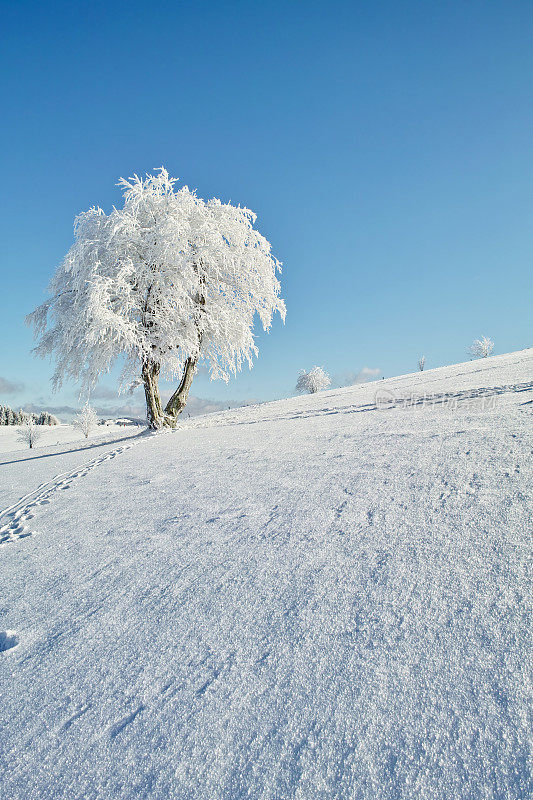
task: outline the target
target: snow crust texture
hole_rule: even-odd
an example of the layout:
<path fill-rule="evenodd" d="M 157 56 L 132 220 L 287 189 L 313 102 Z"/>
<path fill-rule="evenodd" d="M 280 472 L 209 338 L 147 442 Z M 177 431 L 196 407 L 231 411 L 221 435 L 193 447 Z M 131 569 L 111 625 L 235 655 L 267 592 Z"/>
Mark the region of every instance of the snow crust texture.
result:
<path fill-rule="evenodd" d="M 533 350 L 355 387 L 190 420 L 177 431 L 150 436 L 72 478 L 67 493 L 56 488 L 28 521 L 28 536 L 0 546 L 3 579 L 0 629 L 16 634 L 17 645 L 0 651 L 0 716 L 4 771 L 0 792 L 11 798 L 226 800 L 331 800 L 516 800 L 528 797 L 531 595 L 530 571 Z"/>

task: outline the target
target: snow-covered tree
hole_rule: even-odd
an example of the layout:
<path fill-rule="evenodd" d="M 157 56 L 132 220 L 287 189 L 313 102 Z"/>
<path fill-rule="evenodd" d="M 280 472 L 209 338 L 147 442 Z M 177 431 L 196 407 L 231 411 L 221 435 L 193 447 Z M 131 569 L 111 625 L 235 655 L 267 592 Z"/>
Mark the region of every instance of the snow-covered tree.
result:
<path fill-rule="evenodd" d="M 272 254 L 269 242 L 253 227 L 257 216 L 247 209 L 200 198 L 186 186 L 175 191 L 175 182 L 163 167 L 154 174 L 120 181 L 124 196 L 124 206 L 107 214 L 95 207 L 75 218 L 75 242 L 57 271 L 50 285 L 51 298 L 29 316 L 38 337 L 37 353 L 42 356 L 56 354 L 57 364 L 53 380 L 57 389 L 65 378 L 79 379 L 89 389 L 120 355 L 126 358 L 122 384 L 140 377 L 144 385 L 150 427 L 173 427 L 186 402 L 192 380 L 200 359 L 208 368 L 212 377 L 226 380 L 257 354 L 252 329 L 256 312 L 265 330 L 269 329 L 275 311 L 285 318 L 285 309 L 276 275 L 282 265 Z M 159 374 L 169 379 L 179 377 L 179 385 L 163 410 L 158 387 Z"/>
<path fill-rule="evenodd" d="M 38 414 L 31 412 L 25 412 L 21 410 L 18 412 L 14 411 L 8 406 L 0 405 L 0 426 L 5 425 L 18 425 L 23 424 L 26 419 L 31 416 L 37 425 L 59 425 L 59 419 L 50 413 L 45 411 Z"/>
<path fill-rule="evenodd" d="M 427 357 L 423 356 L 419 358 L 418 363 L 418 367 L 419 371 L 423 371 L 425 367 L 426 358 Z"/>
<path fill-rule="evenodd" d="M 301 370 L 299 373 L 296 385 L 296 391 L 303 393 L 314 393 L 329 388 L 331 383 L 329 375 L 321 367 L 315 366 L 309 371 Z"/>
<path fill-rule="evenodd" d="M 18 439 L 29 446 L 30 449 L 33 449 L 42 434 L 42 429 L 37 426 L 32 416 L 27 416 L 25 420 L 23 421 L 20 429 L 17 433 Z"/>
<path fill-rule="evenodd" d="M 41 412 L 36 419 L 36 423 L 40 425 L 46 425 L 51 426 L 60 424 L 58 418 L 54 415 L 48 412 Z"/>
<path fill-rule="evenodd" d="M 91 407 L 87 401 L 78 414 L 74 419 L 72 423 L 72 426 L 83 434 L 87 439 L 91 432 L 99 423 L 98 416 L 92 407 Z"/>
<path fill-rule="evenodd" d="M 494 342 L 489 338 L 483 335 L 480 339 L 476 339 L 473 343 L 470 348 L 470 352 L 473 357 L 486 357 L 490 356 L 494 348 Z"/>

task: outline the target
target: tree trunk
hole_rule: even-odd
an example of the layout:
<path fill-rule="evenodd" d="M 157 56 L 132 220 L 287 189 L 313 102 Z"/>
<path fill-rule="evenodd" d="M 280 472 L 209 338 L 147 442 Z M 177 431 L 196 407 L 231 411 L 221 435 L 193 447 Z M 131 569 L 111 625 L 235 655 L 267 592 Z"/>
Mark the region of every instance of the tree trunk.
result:
<path fill-rule="evenodd" d="M 196 369 L 199 355 L 186 358 L 182 379 L 178 387 L 169 400 L 164 410 L 162 408 L 158 385 L 158 381 L 160 370 L 160 364 L 149 359 L 143 364 L 142 377 L 144 383 L 149 427 L 156 429 L 163 427 L 175 428 L 177 418 L 185 406 Z M 195 300 L 198 307 L 194 317 L 198 335 L 198 353 L 200 352 L 202 337 L 201 314 L 205 312 L 205 297 L 204 293 L 205 281 L 205 276 L 199 276 L 199 287 Z M 143 311 L 144 325 L 149 328 L 151 324 L 148 320 L 149 306 L 150 302 L 154 302 L 152 296 L 152 286 L 149 287 Z M 195 271 L 199 275 L 199 267 L 195 265 Z"/>
<path fill-rule="evenodd" d="M 149 427 L 153 429 L 159 429 L 165 427 L 174 428 L 178 416 L 186 405 L 188 395 L 196 369 L 197 358 L 188 358 L 185 363 L 183 375 L 180 383 L 163 410 L 159 392 L 158 381 L 160 370 L 160 365 L 152 361 L 148 361 L 143 364 L 142 373 L 147 409 L 147 416 Z"/>
<path fill-rule="evenodd" d="M 182 411 L 186 404 L 189 392 L 196 369 L 197 358 L 188 358 L 185 363 L 184 371 L 182 379 L 178 387 L 169 400 L 165 408 L 165 414 L 168 420 L 167 424 L 171 427 L 175 427 L 177 417 Z"/>
<path fill-rule="evenodd" d="M 164 426 L 164 418 L 158 386 L 158 380 L 160 369 L 160 365 L 151 361 L 147 361 L 143 364 L 142 371 L 142 377 L 144 384 L 147 412 L 147 418 L 149 427 L 153 429 L 158 429 Z"/>

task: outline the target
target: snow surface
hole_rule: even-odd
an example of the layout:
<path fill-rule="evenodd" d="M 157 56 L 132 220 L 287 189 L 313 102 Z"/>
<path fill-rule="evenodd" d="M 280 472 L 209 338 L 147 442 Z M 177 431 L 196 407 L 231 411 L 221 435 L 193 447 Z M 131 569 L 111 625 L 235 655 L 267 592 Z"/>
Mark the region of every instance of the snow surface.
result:
<path fill-rule="evenodd" d="M 58 473 L 73 470 L 84 460 L 95 459 L 117 448 L 117 443 L 133 439 L 143 433 L 144 429 L 139 426 L 125 426 L 112 425 L 100 427 L 91 433 L 87 439 L 69 425 L 44 427 L 42 437 L 35 448 L 31 449 L 17 440 L 17 431 L 20 426 L 0 426 L 0 508 L 5 508 L 16 501 L 23 495 L 36 489 L 40 485 L 53 480 Z"/>
<path fill-rule="evenodd" d="M 41 436 L 36 445 L 32 450 L 25 444 L 19 440 L 18 433 L 22 426 L 0 426 L 0 452 L 2 460 L 5 453 L 10 453 L 23 450 L 25 457 L 36 457 L 42 455 L 43 451 L 56 453 L 64 449 L 64 445 L 74 444 L 79 447 L 89 443 L 108 441 L 123 437 L 132 435 L 132 431 L 139 432 L 141 428 L 135 425 L 122 425 L 112 424 L 95 427 L 90 433 L 88 439 L 70 424 L 62 424 L 54 426 L 38 426 Z"/>
<path fill-rule="evenodd" d="M 504 799 L 529 797 L 528 722 L 531 603 L 530 566 L 533 380 L 533 349 L 368 384 L 191 419 L 177 431 L 133 438 L 94 458 L 80 452 L 77 468 L 37 489 L 27 472 L 21 471 L 21 489 L 33 494 L 2 515 L 0 659 L 1 791 L 6 798 L 117 798 L 311 800 L 315 798 Z"/>

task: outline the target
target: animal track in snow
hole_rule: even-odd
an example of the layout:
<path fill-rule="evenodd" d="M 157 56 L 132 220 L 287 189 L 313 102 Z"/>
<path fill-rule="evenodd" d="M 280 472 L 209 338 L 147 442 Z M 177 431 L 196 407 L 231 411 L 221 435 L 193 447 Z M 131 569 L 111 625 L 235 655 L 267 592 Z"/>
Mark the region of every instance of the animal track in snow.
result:
<path fill-rule="evenodd" d="M 347 505 L 348 501 L 348 500 L 345 499 L 334 511 L 334 517 L 336 521 L 340 519 Z"/>
<path fill-rule="evenodd" d="M 5 631 L 0 631 L 0 653 L 7 651 L 15 647 L 19 644 L 19 640 L 17 636 L 15 631 L 11 630 Z"/>
<path fill-rule="evenodd" d="M 70 727 L 88 711 L 90 710 L 91 706 L 89 703 L 86 703 L 77 708 L 62 724 L 60 728 L 60 732 L 63 733 L 69 730 Z"/>
<path fill-rule="evenodd" d="M 140 704 L 137 709 L 132 712 L 111 726 L 109 730 L 109 738 L 113 739 L 125 729 L 145 708 L 144 704 Z"/>
<path fill-rule="evenodd" d="M 32 519 L 34 515 L 33 511 L 37 510 L 39 506 L 49 504 L 55 491 L 68 489 L 76 478 L 83 477 L 104 462 L 110 460 L 139 443 L 137 441 L 122 446 L 104 454 L 81 466 L 67 473 L 61 473 L 57 475 L 48 482 L 41 485 L 21 498 L 16 503 L 0 512 L 0 519 L 3 523 L 0 527 L 0 545 L 25 537 L 32 535 L 27 525 L 28 520 Z"/>

